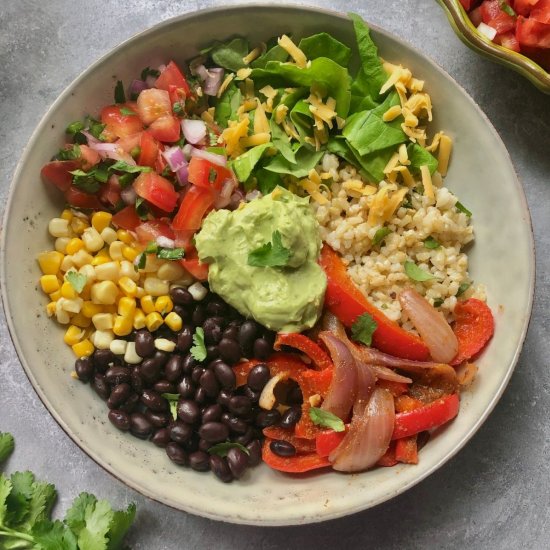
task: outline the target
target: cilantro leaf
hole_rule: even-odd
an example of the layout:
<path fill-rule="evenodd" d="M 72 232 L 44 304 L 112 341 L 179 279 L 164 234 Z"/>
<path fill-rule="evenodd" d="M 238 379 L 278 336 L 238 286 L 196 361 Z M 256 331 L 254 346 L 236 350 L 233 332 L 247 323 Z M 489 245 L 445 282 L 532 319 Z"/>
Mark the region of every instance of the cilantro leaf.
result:
<path fill-rule="evenodd" d="M 119 171 L 132 174 L 142 172 L 140 173 L 151 172 L 154 170 L 151 167 L 147 166 L 131 165 L 123 161 L 119 160 L 109 167 L 109 171 Z"/>
<path fill-rule="evenodd" d="M 174 420 L 177 420 L 177 407 L 178 401 L 180 397 L 180 394 L 166 393 L 164 393 L 160 395 L 169 401 L 170 411 Z"/>
<path fill-rule="evenodd" d="M 441 298 L 439 298 L 434 300 L 433 306 L 436 307 L 436 308 L 441 306 L 444 302 L 445 301 Z"/>
<path fill-rule="evenodd" d="M 464 206 L 461 202 L 457 201 L 457 202 L 455 205 L 456 209 L 460 212 L 464 213 L 467 217 L 471 217 L 472 216 L 472 212 Z"/>
<path fill-rule="evenodd" d="M 439 242 L 434 238 L 430 235 L 428 238 L 423 241 L 425 248 L 430 249 L 436 249 L 440 247 L 441 246 Z"/>
<path fill-rule="evenodd" d="M 80 132 L 85 128 L 85 124 L 81 121 L 75 121 L 68 125 L 66 129 L 66 133 L 70 135 L 74 135 L 79 132 Z"/>
<path fill-rule="evenodd" d="M 228 451 L 232 448 L 237 448 L 249 455 L 249 451 L 246 447 L 236 442 L 225 441 L 227 442 L 222 442 L 214 445 L 208 449 L 208 453 L 212 455 L 213 454 L 223 457 L 227 456 Z"/>
<path fill-rule="evenodd" d="M 121 80 L 118 80 L 114 91 L 114 99 L 116 104 L 125 103 L 126 101 L 126 97 L 123 84 Z"/>
<path fill-rule="evenodd" d="M 283 267 L 287 265 L 291 254 L 290 250 L 284 247 L 282 243 L 282 238 L 280 232 L 276 230 L 272 235 L 272 242 L 267 243 L 250 252 L 248 256 L 248 265 L 259 267 Z"/>
<path fill-rule="evenodd" d="M 137 113 L 131 109 L 130 109 L 126 107 L 121 107 L 120 109 L 120 113 L 123 115 L 129 116 L 133 116 L 137 115 Z"/>
<path fill-rule="evenodd" d="M 32 534 L 37 545 L 36 548 L 43 550 L 78 550 L 77 539 L 74 534 L 66 524 L 58 520 L 52 522 L 48 520 L 44 520 L 37 523 L 32 530 Z"/>
<path fill-rule="evenodd" d="M 465 282 L 461 283 L 456 294 L 456 297 L 458 297 L 462 295 L 465 291 L 469 289 L 472 284 L 472 282 Z"/>
<path fill-rule="evenodd" d="M 109 503 L 105 500 L 99 500 L 92 506 L 87 506 L 84 515 L 85 526 L 81 531 L 78 537 L 78 544 L 80 548 L 86 548 L 92 550 L 99 550 L 105 548 L 108 542 L 107 537 L 111 523 L 114 518 L 114 512 Z"/>
<path fill-rule="evenodd" d="M 372 240 L 372 246 L 376 246 L 382 243 L 386 236 L 390 234 L 391 230 L 387 227 L 382 227 L 376 231 L 374 236 Z"/>
<path fill-rule="evenodd" d="M 137 259 L 137 263 L 134 264 L 136 271 L 139 269 L 144 269 L 146 264 L 146 253 L 144 252 L 139 255 Z"/>
<path fill-rule="evenodd" d="M 8 508 L 10 509 L 10 521 L 13 525 L 21 523 L 29 512 L 29 503 L 34 491 L 33 484 L 35 480 L 34 476 L 30 471 L 24 472 L 16 472 L 12 474 L 10 480 L 12 484 L 12 489 L 10 494 L 7 499 Z"/>
<path fill-rule="evenodd" d="M 136 509 L 136 505 L 132 502 L 126 510 L 115 510 L 112 522 L 111 521 L 110 529 L 108 534 L 109 538 L 108 550 L 118 550 L 121 546 L 124 537 L 135 519 Z"/>
<path fill-rule="evenodd" d="M 149 67 L 145 67 L 142 71 L 140 76 L 141 80 L 145 81 L 146 80 L 148 76 L 153 76 L 151 77 L 158 78 L 160 75 L 160 71 L 156 70 L 157 69 L 152 69 Z"/>
<path fill-rule="evenodd" d="M 0 473 L 0 525 L 3 525 L 7 512 L 7 507 L 6 502 L 9 495 L 11 491 L 12 487 L 11 481 L 2 473 Z"/>
<path fill-rule="evenodd" d="M 432 280 L 437 278 L 430 273 L 418 267 L 415 263 L 407 260 L 404 264 L 404 268 L 405 272 L 409 278 L 413 280 L 418 282 L 422 282 Z"/>
<path fill-rule="evenodd" d="M 310 407 L 309 414 L 310 418 L 314 424 L 319 426 L 326 427 L 332 429 L 337 432 L 341 432 L 345 430 L 345 426 L 343 421 L 338 417 L 332 413 L 316 407 Z"/>
<path fill-rule="evenodd" d="M 371 315 L 365 312 L 364 314 L 360 315 L 352 325 L 351 329 L 352 333 L 352 338 L 356 341 L 360 342 L 368 346 L 371 346 L 372 340 L 372 336 L 378 325 Z"/>
<path fill-rule="evenodd" d="M 501 10 L 507 14 L 512 17 L 517 17 L 517 13 L 514 10 L 511 5 L 506 2 L 506 0 L 499 0 L 499 6 Z"/>
<path fill-rule="evenodd" d="M 147 254 L 155 254 L 158 252 L 159 248 L 156 242 L 152 241 L 148 243 L 148 244 L 146 247 L 144 252 Z"/>
<path fill-rule="evenodd" d="M 190 350 L 191 356 L 196 360 L 200 362 L 205 361 L 207 354 L 204 338 L 204 331 L 202 327 L 197 327 L 193 336 L 193 345 Z"/>
<path fill-rule="evenodd" d="M 97 120 L 91 117 L 87 117 L 85 121 L 88 128 L 88 132 L 94 137 L 101 140 L 101 135 L 106 125 L 101 123 Z"/>
<path fill-rule="evenodd" d="M 79 144 L 74 144 L 66 149 L 61 149 L 55 157 L 55 159 L 60 161 L 80 159 L 81 155 L 81 150 Z"/>
<path fill-rule="evenodd" d="M 94 193 L 99 190 L 100 184 L 95 177 L 95 171 L 85 172 L 80 169 L 79 169 L 68 172 L 73 175 L 73 184 L 78 188 L 88 193 Z"/>
<path fill-rule="evenodd" d="M 147 205 L 144 201 L 143 197 L 138 197 L 136 198 L 135 205 L 135 209 L 138 216 L 142 221 L 146 221 L 148 217 L 148 210 Z"/>
<path fill-rule="evenodd" d="M 98 499 L 93 495 L 82 491 L 74 500 L 71 506 L 66 512 L 65 521 L 74 533 L 78 536 L 85 526 L 85 512 L 88 506 L 94 506 Z"/>
<path fill-rule="evenodd" d="M 172 248 L 174 249 L 166 248 L 159 248 L 157 253 L 157 257 L 161 259 L 172 260 L 178 260 L 183 258 L 185 254 L 185 250 L 182 248 Z"/>
<path fill-rule="evenodd" d="M 14 439 L 12 435 L 8 433 L 0 433 L 0 464 L 7 459 L 13 451 L 14 447 Z"/>
<path fill-rule="evenodd" d="M 87 282 L 87 278 L 84 274 L 74 271 L 70 271 L 66 273 L 65 278 L 71 285 L 75 291 L 75 292 L 80 293 L 84 288 Z"/>

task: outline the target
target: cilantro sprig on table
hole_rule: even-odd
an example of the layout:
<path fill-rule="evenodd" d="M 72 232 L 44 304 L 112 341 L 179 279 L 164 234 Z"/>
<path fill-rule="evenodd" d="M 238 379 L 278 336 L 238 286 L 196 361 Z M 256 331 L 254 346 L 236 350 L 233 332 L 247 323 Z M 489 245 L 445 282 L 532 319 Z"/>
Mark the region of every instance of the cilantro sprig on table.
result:
<path fill-rule="evenodd" d="M 115 550 L 123 548 L 123 539 L 134 520 L 136 511 L 135 503 L 130 504 L 126 510 L 114 510 L 106 500 L 98 500 L 94 495 L 84 492 L 77 497 L 67 511 L 63 520 L 52 520 L 51 511 L 58 494 L 53 484 L 38 480 L 31 471 L 10 474 L 0 473 L 0 549 L 63 550 Z M 14 440 L 10 434 L 0 433 L 0 463 L 4 462 L 14 450 Z"/>

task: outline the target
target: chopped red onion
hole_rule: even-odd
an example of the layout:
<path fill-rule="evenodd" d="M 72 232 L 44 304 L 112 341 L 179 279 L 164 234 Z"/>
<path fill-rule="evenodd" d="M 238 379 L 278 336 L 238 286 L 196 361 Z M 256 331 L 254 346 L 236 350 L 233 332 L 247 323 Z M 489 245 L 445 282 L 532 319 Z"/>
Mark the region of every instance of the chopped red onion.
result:
<path fill-rule="evenodd" d="M 204 82 L 207 78 L 208 76 L 208 72 L 206 68 L 203 64 L 199 64 L 201 65 L 191 66 L 191 71 L 193 75 L 198 75 L 200 79 Z"/>
<path fill-rule="evenodd" d="M 218 209 L 227 207 L 226 206 L 230 203 L 232 194 L 235 187 L 235 183 L 233 179 L 229 179 L 224 182 L 219 196 L 214 203 L 214 208 Z"/>
<path fill-rule="evenodd" d="M 121 190 L 121 198 L 126 205 L 134 205 L 136 201 L 137 197 L 137 194 L 132 185 L 129 185 Z"/>
<path fill-rule="evenodd" d="M 186 164 L 181 166 L 180 168 L 176 170 L 176 176 L 181 186 L 186 185 L 188 182 L 188 164 L 186 163 Z"/>
<path fill-rule="evenodd" d="M 207 129 L 206 125 L 203 120 L 187 119 L 182 119 L 181 124 L 182 130 L 185 138 L 189 143 L 194 145 L 199 143 L 206 137 L 207 133 Z"/>
<path fill-rule="evenodd" d="M 101 141 L 96 138 L 86 130 L 82 130 L 81 132 L 86 138 L 89 146 L 91 146 L 94 144 L 102 143 Z"/>
<path fill-rule="evenodd" d="M 256 189 L 251 191 L 245 195 L 245 199 L 248 203 L 249 202 L 262 196 L 262 193 L 258 190 Z"/>
<path fill-rule="evenodd" d="M 217 165 L 226 167 L 227 161 L 225 156 L 209 152 L 205 150 L 191 147 L 191 157 L 195 157 L 204 159 L 209 161 Z"/>
<path fill-rule="evenodd" d="M 187 165 L 187 162 L 184 156 L 183 150 L 180 147 L 174 146 L 165 150 L 161 153 L 164 158 L 173 172 L 177 172 L 181 168 Z"/>
<path fill-rule="evenodd" d="M 216 96 L 221 85 L 224 75 L 224 70 L 221 68 L 212 68 L 207 71 L 208 76 L 204 81 L 204 85 L 203 90 L 206 95 Z"/>
<path fill-rule="evenodd" d="M 99 141 L 96 143 L 89 143 L 90 148 L 98 152 L 102 158 L 110 158 L 110 159 L 123 161 L 131 165 L 136 165 L 135 161 L 130 154 L 126 153 L 118 144 L 114 143 L 104 143 Z"/>
<path fill-rule="evenodd" d="M 137 79 L 134 79 L 131 84 L 129 88 L 129 93 L 131 97 L 136 97 L 144 90 L 149 88 L 148 84 L 145 81 Z"/>

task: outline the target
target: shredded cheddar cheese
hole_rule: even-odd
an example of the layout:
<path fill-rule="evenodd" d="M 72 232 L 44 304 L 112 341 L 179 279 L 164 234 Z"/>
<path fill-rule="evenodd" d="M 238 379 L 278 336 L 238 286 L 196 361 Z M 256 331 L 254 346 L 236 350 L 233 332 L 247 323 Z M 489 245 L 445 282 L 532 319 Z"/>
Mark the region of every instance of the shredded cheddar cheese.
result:
<path fill-rule="evenodd" d="M 296 65 L 300 68 L 305 68 L 307 65 L 307 59 L 303 51 L 298 48 L 294 43 L 287 35 L 282 35 L 278 40 L 278 45 L 284 49 L 290 56 L 294 61 Z"/>

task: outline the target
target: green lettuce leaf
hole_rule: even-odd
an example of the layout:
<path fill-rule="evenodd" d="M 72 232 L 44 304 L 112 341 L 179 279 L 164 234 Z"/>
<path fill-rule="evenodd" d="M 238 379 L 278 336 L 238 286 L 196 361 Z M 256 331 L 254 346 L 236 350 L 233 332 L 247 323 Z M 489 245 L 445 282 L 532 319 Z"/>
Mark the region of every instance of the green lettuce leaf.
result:
<path fill-rule="evenodd" d="M 283 155 L 279 153 L 272 158 L 269 163 L 264 166 L 265 169 L 269 171 L 278 173 L 292 175 L 298 178 L 306 177 L 311 169 L 317 165 L 324 153 L 324 151 L 316 151 L 305 146 L 301 146 L 296 153 L 296 163 L 290 163 Z"/>
<path fill-rule="evenodd" d="M 218 43 L 210 50 L 210 55 L 214 63 L 218 66 L 229 70 L 235 72 L 246 66 L 242 59 L 248 54 L 249 50 L 248 41 L 242 38 L 236 38 L 226 43 Z"/>
<path fill-rule="evenodd" d="M 237 120 L 237 112 L 242 100 L 242 95 L 237 85 L 232 81 L 220 98 L 214 101 L 215 111 L 214 118 L 217 124 L 224 128 L 228 127 L 228 120 Z"/>
<path fill-rule="evenodd" d="M 327 33 L 323 32 L 300 40 L 299 47 L 310 61 L 320 57 L 331 59 L 340 65 L 344 67 L 348 66 L 351 53 L 351 49 L 347 46 Z"/>
<path fill-rule="evenodd" d="M 414 174 L 420 174 L 420 167 L 424 165 L 428 166 L 431 175 L 436 171 L 438 165 L 438 161 L 432 154 L 423 147 L 416 143 L 412 143 L 407 146 L 407 151 L 410 162 L 409 170 Z"/>
<path fill-rule="evenodd" d="M 245 152 L 231 162 L 231 166 L 237 177 L 240 182 L 245 182 L 250 176 L 252 172 L 266 150 L 274 145 L 270 142 L 253 147 Z"/>
<path fill-rule="evenodd" d="M 277 124 L 273 118 L 270 121 L 270 126 L 272 141 L 273 145 L 277 148 L 278 152 L 290 163 L 296 163 L 295 151 L 291 145 L 290 138 L 282 128 Z"/>

